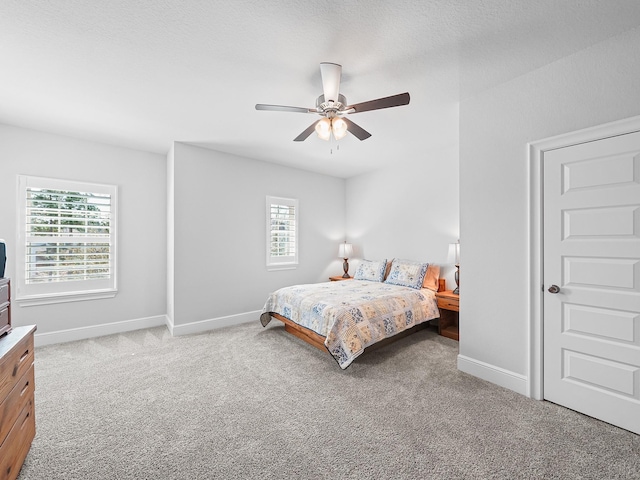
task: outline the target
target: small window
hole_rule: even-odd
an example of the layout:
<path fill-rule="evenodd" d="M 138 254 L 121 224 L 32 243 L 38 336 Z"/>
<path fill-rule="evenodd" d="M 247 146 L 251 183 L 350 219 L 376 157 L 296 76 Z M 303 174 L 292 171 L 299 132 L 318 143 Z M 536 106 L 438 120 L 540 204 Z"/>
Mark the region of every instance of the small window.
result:
<path fill-rule="evenodd" d="M 110 297 L 116 294 L 116 186 L 93 184 L 18 175 L 18 202 L 17 289 L 16 302 L 25 305 L 31 305 Z"/>
<path fill-rule="evenodd" d="M 266 203 L 267 233 L 266 237 L 267 249 L 267 267 L 270 269 L 279 269 L 294 268 L 298 263 L 298 201 L 295 199 L 267 196 Z"/>

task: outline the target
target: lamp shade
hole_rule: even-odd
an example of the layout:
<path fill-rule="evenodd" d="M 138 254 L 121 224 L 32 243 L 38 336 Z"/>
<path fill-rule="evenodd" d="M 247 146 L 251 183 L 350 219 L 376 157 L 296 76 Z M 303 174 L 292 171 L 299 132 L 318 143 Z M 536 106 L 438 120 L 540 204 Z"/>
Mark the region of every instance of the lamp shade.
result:
<path fill-rule="evenodd" d="M 351 257 L 353 253 L 353 249 L 352 244 L 346 243 L 347 242 L 344 243 L 339 245 L 339 257 L 342 258 L 349 258 Z"/>
<path fill-rule="evenodd" d="M 327 141 L 330 139 L 331 131 L 331 121 L 327 118 L 323 118 L 316 124 L 315 128 L 316 132 L 320 138 Z"/>
<path fill-rule="evenodd" d="M 457 265 L 459 264 L 460 248 L 460 244 L 461 243 L 458 242 L 454 243 L 450 243 L 449 245 L 448 256 L 448 263 Z"/>
<path fill-rule="evenodd" d="M 347 124 L 343 119 L 339 117 L 332 118 L 332 130 L 334 137 L 338 140 L 342 139 L 346 134 L 348 129 Z"/>

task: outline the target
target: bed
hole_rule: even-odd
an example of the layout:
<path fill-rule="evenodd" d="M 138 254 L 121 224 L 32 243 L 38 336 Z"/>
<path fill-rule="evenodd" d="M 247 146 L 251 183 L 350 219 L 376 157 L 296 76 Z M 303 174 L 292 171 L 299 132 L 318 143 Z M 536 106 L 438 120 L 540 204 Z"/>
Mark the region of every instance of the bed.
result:
<path fill-rule="evenodd" d="M 352 280 L 299 285 L 282 288 L 270 294 L 265 304 L 260 317 L 261 324 L 266 327 L 273 317 L 283 322 L 286 331 L 322 350 L 328 351 L 342 369 L 347 368 L 366 348 L 410 330 L 439 316 L 435 293 L 438 289 L 439 266 L 404 260 L 382 261 L 374 262 L 365 260 L 360 263 Z"/>

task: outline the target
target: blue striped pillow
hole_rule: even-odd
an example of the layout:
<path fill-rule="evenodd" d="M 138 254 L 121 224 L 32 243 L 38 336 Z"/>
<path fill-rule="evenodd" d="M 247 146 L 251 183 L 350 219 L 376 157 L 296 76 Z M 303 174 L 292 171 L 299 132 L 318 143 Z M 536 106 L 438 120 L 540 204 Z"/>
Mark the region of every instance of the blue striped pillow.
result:
<path fill-rule="evenodd" d="M 365 280 L 379 282 L 383 281 L 387 263 L 386 259 L 379 261 L 362 260 L 358 266 L 353 280 Z"/>

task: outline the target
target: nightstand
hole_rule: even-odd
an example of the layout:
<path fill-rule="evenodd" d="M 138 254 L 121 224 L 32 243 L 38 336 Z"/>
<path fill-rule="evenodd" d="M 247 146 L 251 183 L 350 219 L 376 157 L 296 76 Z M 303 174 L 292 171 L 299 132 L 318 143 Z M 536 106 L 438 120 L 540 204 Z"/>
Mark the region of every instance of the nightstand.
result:
<path fill-rule="evenodd" d="M 344 278 L 341 276 L 332 276 L 328 278 L 330 279 L 328 280 L 333 281 L 338 281 L 349 280 L 353 280 L 353 277 Z"/>
<path fill-rule="evenodd" d="M 440 312 L 440 317 L 438 325 L 439 334 L 446 337 L 451 338 L 457 341 L 459 340 L 459 295 L 454 294 L 450 289 L 446 291 L 436 293 L 437 302 Z"/>

